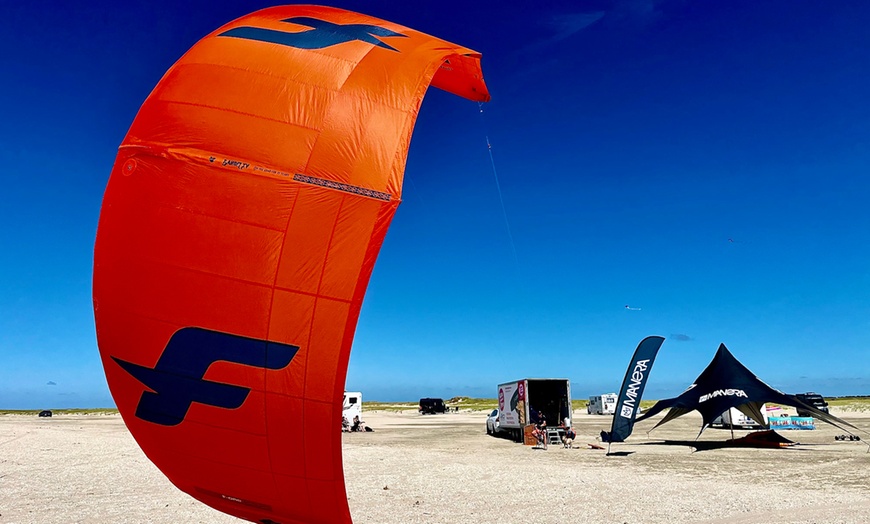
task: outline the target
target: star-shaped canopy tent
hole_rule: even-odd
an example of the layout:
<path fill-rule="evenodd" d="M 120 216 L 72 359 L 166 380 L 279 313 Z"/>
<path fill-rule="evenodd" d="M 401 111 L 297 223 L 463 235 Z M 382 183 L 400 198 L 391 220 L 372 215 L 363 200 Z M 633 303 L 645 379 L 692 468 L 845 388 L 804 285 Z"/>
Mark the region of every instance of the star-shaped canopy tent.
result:
<path fill-rule="evenodd" d="M 771 387 L 762 381 L 732 355 L 724 344 L 720 344 L 715 357 L 689 388 L 679 396 L 669 399 L 661 400 L 636 420 L 638 422 L 652 417 L 666 409 L 670 410 L 652 429 L 695 410 L 701 413 L 703 421 L 701 432 L 709 426 L 713 420 L 730 408 L 735 408 L 762 425 L 765 419 L 762 410 L 765 403 L 773 403 L 795 407 L 811 413 L 813 417 L 836 426 L 850 434 L 860 430 L 849 423 L 805 403 L 794 396 L 783 393 Z"/>

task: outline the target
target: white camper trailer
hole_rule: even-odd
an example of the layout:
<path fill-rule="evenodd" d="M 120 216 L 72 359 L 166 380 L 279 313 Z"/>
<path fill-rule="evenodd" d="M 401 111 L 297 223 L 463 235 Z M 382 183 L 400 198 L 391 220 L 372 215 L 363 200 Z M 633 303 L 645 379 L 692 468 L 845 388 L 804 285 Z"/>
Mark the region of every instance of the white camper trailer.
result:
<path fill-rule="evenodd" d="M 618 397 L 614 392 L 609 394 L 598 395 L 589 397 L 589 401 L 587 407 L 587 414 L 607 415 L 611 415 L 615 413 Z"/>
<path fill-rule="evenodd" d="M 736 408 L 733 407 L 727 410 L 712 421 L 710 426 L 714 428 L 735 429 L 755 429 L 768 426 L 766 405 L 762 405 L 761 411 L 765 419 L 760 423 L 755 421 Z"/>
<path fill-rule="evenodd" d="M 348 392 L 344 392 L 343 405 L 343 417 L 352 425 L 355 416 L 362 420 L 362 396 L 361 392 Z"/>

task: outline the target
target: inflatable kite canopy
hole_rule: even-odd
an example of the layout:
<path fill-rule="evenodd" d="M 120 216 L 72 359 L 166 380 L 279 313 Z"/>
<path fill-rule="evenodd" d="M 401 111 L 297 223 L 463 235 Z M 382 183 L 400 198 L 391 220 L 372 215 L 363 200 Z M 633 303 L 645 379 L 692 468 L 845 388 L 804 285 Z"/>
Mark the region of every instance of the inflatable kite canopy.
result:
<path fill-rule="evenodd" d="M 350 523 L 343 477 L 340 432 L 341 403 L 353 334 L 374 262 L 399 201 L 408 146 L 419 107 L 429 84 L 478 102 L 490 99 L 480 69 L 479 53 L 389 22 L 338 9 L 313 6 L 283 6 L 256 12 L 228 24 L 200 40 L 168 71 L 144 103 L 120 148 L 105 194 L 96 241 L 93 292 L 98 344 L 110 389 L 127 426 L 145 453 L 176 486 L 208 505 L 235 516 L 261 523 Z"/>

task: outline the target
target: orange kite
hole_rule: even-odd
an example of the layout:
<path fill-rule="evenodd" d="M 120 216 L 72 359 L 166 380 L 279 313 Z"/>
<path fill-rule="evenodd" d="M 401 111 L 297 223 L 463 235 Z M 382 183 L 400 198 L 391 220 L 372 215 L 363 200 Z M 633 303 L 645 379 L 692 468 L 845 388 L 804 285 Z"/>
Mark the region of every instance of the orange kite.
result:
<path fill-rule="evenodd" d="M 343 391 L 354 332 L 366 287 L 385 234 L 399 203 L 409 142 L 422 99 L 429 84 L 474 101 L 488 101 L 477 52 L 392 23 L 340 9 L 314 6 L 285 6 L 261 10 L 225 25 L 196 43 L 164 76 L 142 106 L 120 148 L 105 194 L 96 239 L 93 290 L 97 337 L 108 384 L 126 424 L 145 453 L 176 486 L 206 504 L 241 518 L 264 523 L 350 523 L 342 466 L 340 427 Z"/>

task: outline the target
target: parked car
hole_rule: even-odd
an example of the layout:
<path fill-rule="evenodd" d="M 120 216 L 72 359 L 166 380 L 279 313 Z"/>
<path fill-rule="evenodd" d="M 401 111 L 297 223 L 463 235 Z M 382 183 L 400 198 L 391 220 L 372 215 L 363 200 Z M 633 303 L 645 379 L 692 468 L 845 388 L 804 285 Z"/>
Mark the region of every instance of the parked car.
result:
<path fill-rule="evenodd" d="M 500 432 L 499 421 L 499 409 L 495 409 L 486 417 L 486 431 L 488 435 L 494 435 Z"/>
<path fill-rule="evenodd" d="M 808 392 L 806 393 L 796 394 L 795 397 L 802 402 L 819 410 L 825 413 L 829 413 L 828 404 L 821 395 L 813 392 Z M 810 413 L 800 408 L 796 408 L 798 417 L 807 417 L 812 416 Z"/>
<path fill-rule="evenodd" d="M 428 414 L 445 413 L 447 410 L 442 398 L 421 398 L 419 402 L 419 407 L 418 409 L 421 414 Z"/>

